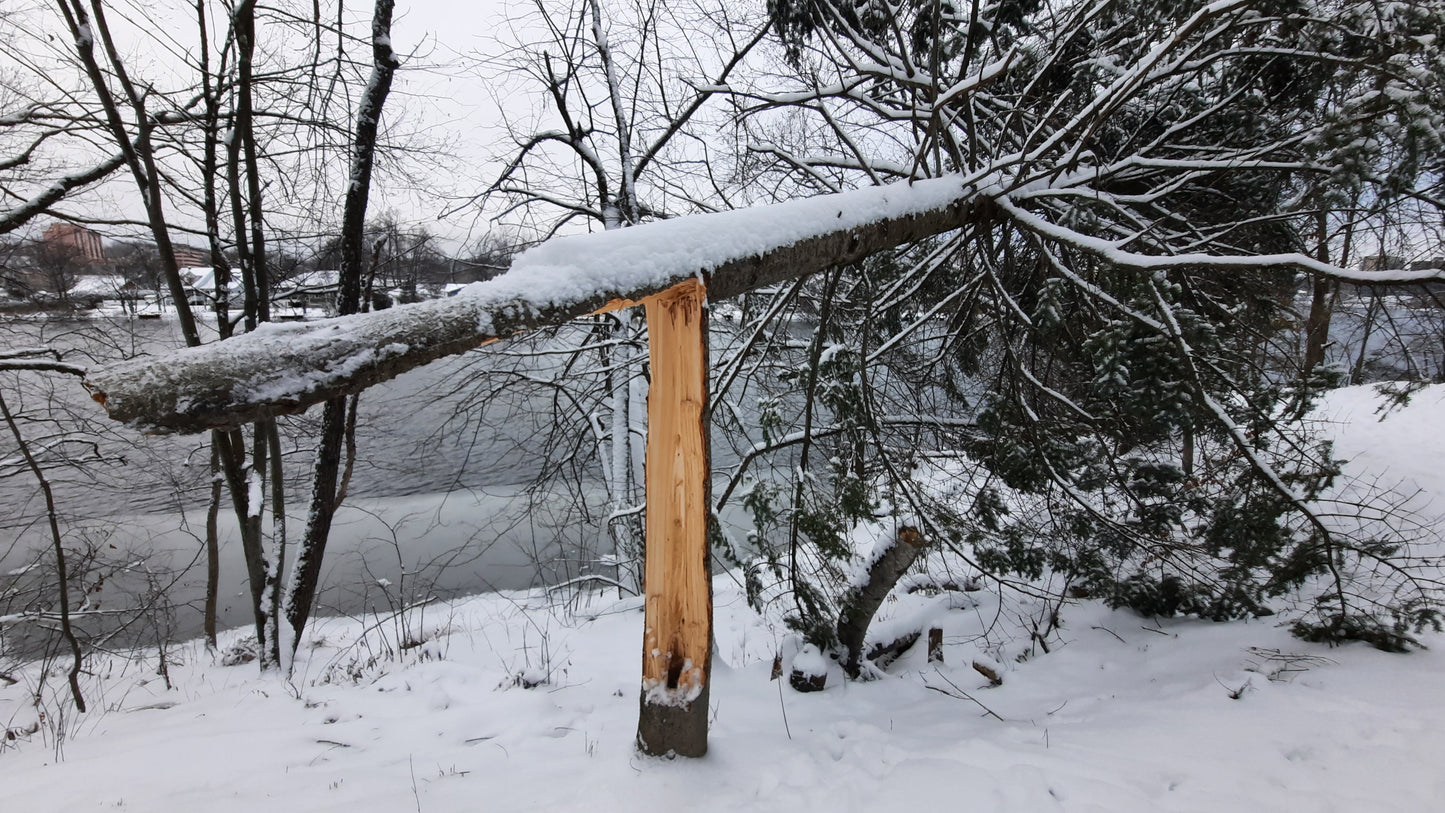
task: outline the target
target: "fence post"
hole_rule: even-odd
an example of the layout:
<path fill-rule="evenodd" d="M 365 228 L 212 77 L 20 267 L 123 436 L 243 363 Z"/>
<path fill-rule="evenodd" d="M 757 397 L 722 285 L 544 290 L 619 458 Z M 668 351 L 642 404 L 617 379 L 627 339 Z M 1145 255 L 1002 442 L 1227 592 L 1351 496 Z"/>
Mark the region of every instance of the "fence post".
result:
<path fill-rule="evenodd" d="M 650 382 L 645 469 L 646 515 L 644 584 L 645 624 L 638 746 L 644 754 L 700 757 L 706 753 L 711 644 L 712 604 L 707 533 L 710 509 L 708 436 L 705 422 L 708 396 L 708 360 L 704 285 L 694 278 L 644 300 L 649 332 Z"/>

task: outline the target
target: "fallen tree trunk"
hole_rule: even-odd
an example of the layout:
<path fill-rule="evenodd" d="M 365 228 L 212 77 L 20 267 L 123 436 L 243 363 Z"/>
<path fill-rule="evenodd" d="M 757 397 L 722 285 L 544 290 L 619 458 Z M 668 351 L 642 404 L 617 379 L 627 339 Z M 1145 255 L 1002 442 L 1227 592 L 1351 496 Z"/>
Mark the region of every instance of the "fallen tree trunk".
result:
<path fill-rule="evenodd" d="M 860 674 L 866 634 L 874 616 L 888 594 L 928 544 L 922 534 L 915 528 L 904 526 L 882 550 L 877 551 L 862 581 L 851 589 L 843 598 L 836 629 L 837 636 L 844 653 L 843 668 L 851 678 L 857 678 Z M 895 657 L 916 642 L 918 635 L 915 631 L 910 640 L 897 642 L 898 648 Z M 879 652 L 875 658 L 885 653 Z"/>
<path fill-rule="evenodd" d="M 279 415 L 302 412 L 313 404 L 357 392 L 424 364 L 531 329 L 630 306 L 692 278 L 700 278 L 714 301 L 859 261 L 873 254 L 972 224 L 1009 221 L 1020 228 L 1122 268 L 1151 269 L 1198 267 L 1233 273 L 1264 268 L 1290 268 L 1364 284 L 1414 284 L 1445 280 L 1441 269 L 1366 272 L 1335 267 L 1300 254 L 1217 256 L 1205 254 L 1145 255 L 1056 224 L 1027 209 L 1028 191 L 1012 192 L 1002 169 L 975 174 L 893 184 L 745 209 L 678 218 L 615 231 L 554 239 L 523 254 L 506 275 L 470 286 L 455 297 L 304 324 L 268 324 L 242 337 L 157 358 L 128 361 L 90 372 L 83 382 L 113 418 L 144 431 L 163 433 L 226 429 Z"/>
<path fill-rule="evenodd" d="M 759 207 L 651 223 L 629 229 L 553 240 L 522 255 L 506 275 L 470 286 L 456 297 L 304 324 L 267 324 L 254 332 L 223 342 L 156 358 L 135 360 L 92 371 L 83 382 L 113 418 L 148 432 L 190 432 L 233 427 L 269 417 L 300 412 L 319 402 L 356 392 L 437 359 L 462 352 L 526 330 L 633 305 L 690 278 L 701 277 L 712 301 L 861 260 L 873 253 L 955 229 L 972 220 L 992 216 L 992 203 L 962 178 L 952 177 L 859 190 Z"/>

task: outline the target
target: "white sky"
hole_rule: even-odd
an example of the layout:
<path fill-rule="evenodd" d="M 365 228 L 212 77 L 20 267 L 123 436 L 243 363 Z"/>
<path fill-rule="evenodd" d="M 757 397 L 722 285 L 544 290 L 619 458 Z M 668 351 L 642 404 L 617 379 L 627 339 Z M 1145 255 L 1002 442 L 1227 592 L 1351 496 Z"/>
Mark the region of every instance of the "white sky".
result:
<path fill-rule="evenodd" d="M 535 103 L 527 98 L 498 99 L 491 88 L 464 65 L 479 55 L 491 56 L 504 52 L 513 32 L 506 8 L 526 5 L 495 0 L 415 0 L 398 4 L 393 30 L 393 46 L 401 54 L 414 54 L 397 75 L 392 101 L 427 119 L 439 134 L 450 139 L 456 156 L 456 174 L 442 174 L 430 192 L 443 188 L 456 195 L 480 189 L 498 171 L 492 159 L 500 150 L 502 103 L 511 104 L 517 113 L 525 114 Z M 373 208 L 407 212 L 439 234 L 456 241 L 465 241 L 471 231 L 485 231 L 488 224 L 464 213 L 436 222 L 438 202 L 424 203 L 401 189 L 389 189 L 384 185 L 373 190 Z"/>
<path fill-rule="evenodd" d="M 518 133 L 557 125 L 541 114 L 551 109 L 534 80 L 518 77 L 511 81 L 501 73 L 523 45 L 550 39 L 537 21 L 534 0 L 398 0 L 392 42 L 404 59 L 382 118 L 387 132 L 407 153 L 404 158 L 383 155 L 373 182 L 369 216 L 391 215 L 404 224 L 425 228 L 441 238 L 447 251 L 457 251 L 495 227 L 488 214 L 468 201 L 496 178 L 518 147 L 505 126 L 509 119 Z M 132 77 L 163 90 L 191 88 L 196 78 L 177 71 L 185 52 L 196 49 L 192 0 L 106 0 L 107 14 Z M 283 211 L 301 212 L 309 223 L 339 223 L 340 193 L 348 169 L 339 151 L 318 159 L 313 152 L 266 188 L 268 208 L 278 210 L 271 222 L 278 228 L 288 225 Z M 78 89 L 79 98 L 93 98 L 75 67 L 68 34 L 55 8 L 43 0 L 0 0 L 27 3 L 26 32 L 16 38 L 0 18 L 0 62 L 4 61 L 7 42 L 23 41 L 35 63 L 48 62 L 63 89 Z M 123 172 L 57 208 L 75 215 L 144 220 L 139 199 L 129 174 Z M 669 70 L 690 75 L 715 69 L 706 62 L 712 54 L 706 43 L 688 40 L 663 45 Z M 725 9 L 729 15 L 760 11 L 762 0 L 683 0 L 667 7 L 667 16 L 698 14 L 700 9 Z M 310 199 L 314 184 L 290 182 L 309 170 L 331 173 L 329 202 Z M 372 4 L 347 2 L 347 22 L 353 35 L 367 35 Z M 107 139 L 97 133 L 83 158 L 69 158 L 71 172 L 110 152 Z M 259 51 L 291 47 L 263 17 Z M 168 215 L 173 225 L 199 227 L 195 206 L 171 206 Z M 627 8 L 620 6 L 613 47 L 624 48 Z M 101 227 L 111 237 L 142 237 L 144 227 Z M 576 176 L 565 156 L 552 168 L 564 177 Z M 348 50 L 353 59 L 368 58 L 359 42 Z M 575 0 L 545 0 L 564 12 Z M 191 236 L 180 240 L 198 246 L 204 240 Z M 583 229 L 582 221 L 573 221 L 567 231 Z M 225 25 L 212 14 L 212 28 Z M 55 96 L 54 88 L 39 95 Z"/>
<path fill-rule="evenodd" d="M 507 18 L 532 9 L 529 3 L 506 3 L 501 0 L 399 0 L 393 28 L 393 45 L 405 59 L 383 117 L 384 123 L 419 133 L 429 144 L 445 145 L 443 150 L 425 149 L 414 178 L 399 184 L 393 174 L 379 173 L 372 188 L 370 215 L 392 212 L 402 221 L 431 229 L 453 250 L 491 225 L 467 211 L 440 222 L 436 216 L 444 207 L 437 196 L 473 194 L 497 173 L 490 160 L 505 149 L 498 140 L 502 134 L 500 104 L 506 104 L 515 116 L 527 116 L 534 102 L 517 94 L 499 100 L 487 83 L 477 79 L 477 57 L 504 54 L 521 38 Z M 189 2 L 107 1 L 108 16 L 133 79 L 165 85 L 177 58 L 171 51 L 193 48 L 194 15 Z M 0 23 L 0 62 L 12 59 L 48 66 L 37 72 L 52 74 L 61 87 L 77 87 L 81 81 L 72 67 L 57 67 L 56 49 L 68 54 L 71 46 L 58 12 L 48 4 L 29 2 L 23 7 L 1 0 L 7 11 L 20 10 L 24 15 Z M 121 172 L 102 185 L 62 205 L 64 211 L 111 218 L 119 215 L 141 220 L 142 210 L 129 174 Z M 355 31 L 363 34 L 369 25 L 371 5 L 348 4 L 362 24 Z M 176 224 L 191 221 L 181 210 L 168 213 Z M 268 45 L 264 26 L 260 33 L 262 50 Z M 194 81 L 187 77 L 174 79 L 175 84 Z M 120 236 L 121 229 L 102 229 Z M 56 92 L 42 88 L 45 98 Z M 339 207 L 331 219 L 340 221 Z M 193 237 L 181 240 L 199 245 Z"/>

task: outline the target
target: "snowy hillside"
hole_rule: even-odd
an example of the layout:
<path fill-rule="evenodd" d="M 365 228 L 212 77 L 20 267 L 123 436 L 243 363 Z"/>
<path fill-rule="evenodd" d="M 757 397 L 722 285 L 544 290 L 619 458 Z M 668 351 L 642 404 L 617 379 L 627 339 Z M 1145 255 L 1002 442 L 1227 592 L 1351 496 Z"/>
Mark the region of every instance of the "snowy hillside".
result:
<path fill-rule="evenodd" d="M 1426 635 L 1432 649 L 1401 656 L 1354 645 L 1333 649 L 1294 640 L 1272 620 L 1223 624 L 1189 620 L 1158 621 L 1084 602 L 1067 607 L 1049 653 L 1030 645 L 1017 617 L 1037 609 L 1025 600 L 980 592 L 906 596 L 885 606 L 884 614 L 932 612 L 944 628 L 943 664 L 929 664 L 921 646 L 905 655 L 882 680 L 858 683 L 831 680 L 825 692 L 804 695 L 769 677 L 782 630 L 748 608 L 732 578 L 716 579 L 717 635 L 711 750 L 706 759 L 667 761 L 638 757 L 634 749 L 642 614 L 639 599 L 501 594 L 414 609 L 407 618 L 324 619 L 302 651 L 293 683 L 257 676 L 254 665 L 220 666 L 194 644 L 168 653 L 168 689 L 154 652 L 139 661 L 101 659 L 87 686 L 101 712 L 81 717 L 57 705 L 38 711 L 22 703 L 37 674 L 0 688 L 0 724 L 17 733 L 0 747 L 5 810 L 253 811 L 763 810 L 1178 811 L 1428 811 L 1445 799 L 1445 706 L 1438 697 L 1445 668 L 1445 636 Z M 1427 495 L 1441 491 L 1445 387 L 1432 387 L 1380 419 L 1372 389 L 1333 393 L 1320 415 L 1341 419 L 1337 447 L 1349 471 Z M 972 663 L 1002 667 L 1002 684 L 991 688 Z"/>

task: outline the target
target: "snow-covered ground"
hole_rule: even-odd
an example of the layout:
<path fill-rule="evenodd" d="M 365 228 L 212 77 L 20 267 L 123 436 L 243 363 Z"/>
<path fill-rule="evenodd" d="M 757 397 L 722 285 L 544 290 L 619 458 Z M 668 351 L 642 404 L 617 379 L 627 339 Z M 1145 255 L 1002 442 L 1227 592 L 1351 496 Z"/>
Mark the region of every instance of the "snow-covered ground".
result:
<path fill-rule="evenodd" d="M 1430 650 L 1395 656 L 1358 645 L 1330 648 L 1294 640 L 1274 620 L 1221 624 L 1189 620 L 1155 621 L 1086 602 L 1067 606 L 1050 653 L 1030 649 L 1017 619 L 1042 607 L 984 592 L 908 596 L 884 606 L 886 614 L 930 613 L 945 629 L 944 663 L 931 665 L 922 651 L 909 652 L 885 678 L 802 695 L 769 676 L 782 631 L 749 609 L 731 577 L 716 579 L 717 633 L 711 750 L 706 759 L 669 761 L 639 757 L 632 746 L 637 714 L 642 616 L 638 599 L 497 594 L 414 610 L 409 618 L 332 619 L 321 622 L 290 683 L 256 675 L 254 665 L 220 666 L 194 644 L 171 651 L 168 689 L 153 652 L 141 661 L 99 660 L 87 687 L 98 712 L 80 718 L 51 702 L 35 735 L 0 745 L 3 810 L 253 811 L 788 810 L 1150 811 L 1428 811 L 1445 809 L 1445 636 L 1426 636 Z M 1333 394 L 1321 414 L 1347 417 L 1336 447 L 1356 471 L 1369 471 L 1433 493 L 1443 484 L 1445 388 L 1435 387 L 1379 421 L 1368 389 Z M 18 730 L 38 721 L 22 683 L 0 689 L 0 726 Z M 1003 667 L 1003 684 L 993 687 L 971 666 L 975 659 Z M 426 639 L 402 651 L 396 645 L 406 636 Z"/>

